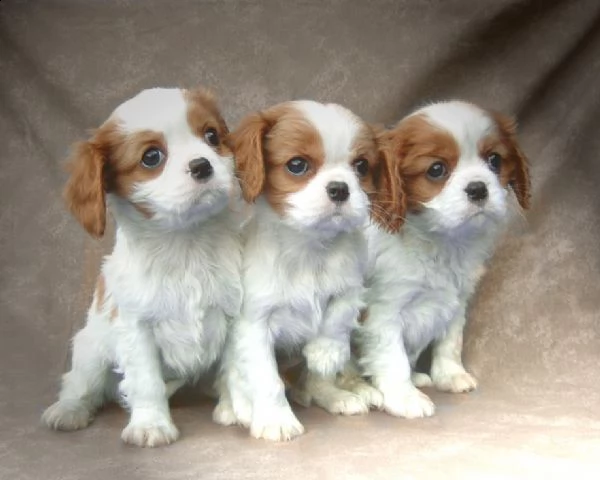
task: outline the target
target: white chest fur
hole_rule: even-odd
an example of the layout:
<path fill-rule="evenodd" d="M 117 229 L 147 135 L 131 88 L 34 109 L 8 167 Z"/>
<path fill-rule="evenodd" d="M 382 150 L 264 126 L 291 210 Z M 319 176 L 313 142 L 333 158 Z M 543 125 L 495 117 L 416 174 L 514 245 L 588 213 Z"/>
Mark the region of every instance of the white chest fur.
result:
<path fill-rule="evenodd" d="M 244 287 L 245 291 L 244 308 L 245 316 L 263 318 L 267 322 L 276 347 L 288 349 L 301 346 L 319 333 L 329 302 L 334 298 L 351 289 L 361 290 L 367 263 L 366 243 L 363 233 L 358 231 L 340 234 L 333 239 L 323 240 L 304 234 L 265 215 L 254 219 L 247 230 L 244 260 Z"/>
<path fill-rule="evenodd" d="M 374 226 L 368 227 L 370 266 L 367 283 L 368 287 L 367 300 L 371 308 L 378 312 L 379 317 L 400 324 L 407 353 L 411 356 L 417 355 L 428 343 L 444 334 L 451 320 L 463 309 L 474 290 L 484 265 L 489 257 L 496 229 L 491 228 L 484 234 L 480 232 L 476 237 L 449 237 L 422 231 L 408 223 L 401 233 L 393 235 L 380 231 Z"/>
<path fill-rule="evenodd" d="M 218 357 L 223 347 L 229 318 L 237 314 L 241 304 L 242 293 L 239 275 L 241 260 L 239 236 L 235 224 L 221 215 L 198 226 L 184 231 L 158 234 L 119 229 L 114 251 L 106 260 L 103 270 L 108 290 L 118 308 L 120 322 L 126 327 L 128 322 L 140 322 L 144 328 L 151 329 L 166 371 L 185 376 L 194 375 L 210 366 Z"/>

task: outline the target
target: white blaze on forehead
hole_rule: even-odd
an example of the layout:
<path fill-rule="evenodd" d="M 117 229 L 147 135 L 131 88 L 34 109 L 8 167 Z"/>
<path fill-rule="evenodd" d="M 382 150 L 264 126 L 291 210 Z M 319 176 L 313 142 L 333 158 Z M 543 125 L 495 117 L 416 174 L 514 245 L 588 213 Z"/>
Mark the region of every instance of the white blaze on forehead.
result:
<path fill-rule="evenodd" d="M 312 101 L 305 101 L 293 101 L 294 106 L 300 110 L 306 117 L 309 122 L 315 127 L 320 134 L 325 155 L 325 161 L 330 164 L 334 164 L 347 163 L 357 134 L 362 125 L 362 121 L 348 109 L 336 104 L 324 104 Z"/>
<path fill-rule="evenodd" d="M 443 129 L 449 132 L 454 136 L 461 151 L 461 156 L 467 156 L 478 155 L 478 145 L 481 139 L 495 131 L 496 127 L 494 122 L 486 112 L 474 105 L 465 102 L 457 101 L 443 102 L 430 105 L 414 113 L 417 114 L 424 114 L 430 123 Z"/>
<path fill-rule="evenodd" d="M 181 89 L 152 88 L 144 91 L 120 105 L 113 113 L 119 120 L 123 130 L 127 133 L 143 130 L 149 130 L 161 132 L 167 136 L 176 132 L 191 132 L 187 119 L 188 104 Z"/>

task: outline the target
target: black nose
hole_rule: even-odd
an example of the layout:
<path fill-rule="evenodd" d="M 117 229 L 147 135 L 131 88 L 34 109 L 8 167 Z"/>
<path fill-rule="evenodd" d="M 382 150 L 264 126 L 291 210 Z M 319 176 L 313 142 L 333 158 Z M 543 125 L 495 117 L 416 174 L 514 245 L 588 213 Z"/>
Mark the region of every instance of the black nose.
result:
<path fill-rule="evenodd" d="M 469 199 L 473 202 L 481 202 L 488 198 L 488 192 L 487 187 L 485 183 L 481 181 L 476 181 L 474 182 L 470 182 L 467 186 L 464 191 L 465 191 Z"/>
<path fill-rule="evenodd" d="M 208 159 L 202 157 L 194 159 L 189 162 L 189 168 L 191 176 L 196 180 L 200 180 L 208 178 L 213 174 L 213 168 Z"/>
<path fill-rule="evenodd" d="M 333 181 L 328 183 L 326 187 L 327 193 L 330 199 L 335 202 L 344 202 L 349 196 L 349 192 L 348 185 L 344 182 Z"/>

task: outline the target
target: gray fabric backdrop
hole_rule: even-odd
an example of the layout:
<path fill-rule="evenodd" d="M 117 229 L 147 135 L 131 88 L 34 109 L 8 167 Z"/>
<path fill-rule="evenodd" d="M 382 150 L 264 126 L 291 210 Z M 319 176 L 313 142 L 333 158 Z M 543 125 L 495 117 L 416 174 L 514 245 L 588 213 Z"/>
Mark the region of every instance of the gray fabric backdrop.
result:
<path fill-rule="evenodd" d="M 590 476 L 600 465 L 600 262 L 600 158 L 600 3 L 596 0 L 421 0 L 183 1 L 3 1 L 0 5 L 0 199 L 0 479 L 211 478 L 329 478 L 368 479 L 414 477 Z M 315 408 L 296 410 L 308 433 L 290 444 L 274 445 L 250 439 L 242 429 L 218 427 L 210 422 L 211 402 L 187 391 L 173 400 L 173 416 L 183 435 L 177 444 L 157 451 L 124 447 L 118 438 L 127 416 L 117 407 L 101 413 L 89 430 L 61 435 L 38 426 L 40 412 L 56 397 L 59 376 L 67 366 L 69 339 L 82 323 L 101 256 L 111 245 L 110 233 L 102 243 L 89 239 L 64 209 L 59 195 L 65 176 L 60 167 L 70 144 L 101 122 L 118 103 L 148 86 L 191 86 L 199 83 L 216 88 L 230 127 L 246 113 L 285 99 L 302 98 L 341 102 L 369 121 L 393 122 L 429 99 L 463 98 L 519 116 L 522 145 L 531 160 L 534 191 L 533 210 L 518 218 L 498 253 L 474 303 L 466 345 L 466 362 L 481 381 L 481 390 L 469 395 L 434 395 L 439 411 L 432 419 L 407 421 L 376 413 L 356 418 L 334 418 Z"/>

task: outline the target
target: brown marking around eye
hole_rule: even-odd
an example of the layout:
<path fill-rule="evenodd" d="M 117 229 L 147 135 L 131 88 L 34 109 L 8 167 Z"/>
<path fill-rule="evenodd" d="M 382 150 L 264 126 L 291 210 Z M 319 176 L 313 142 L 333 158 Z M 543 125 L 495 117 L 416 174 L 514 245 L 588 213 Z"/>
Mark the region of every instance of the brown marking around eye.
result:
<path fill-rule="evenodd" d="M 104 174 L 105 190 L 110 193 L 114 193 L 122 197 L 127 198 L 131 196 L 135 184 L 152 180 L 160 176 L 168 159 L 168 154 L 166 142 L 162 133 L 147 130 L 129 134 L 125 133 L 116 121 L 109 121 L 99 129 L 93 141 L 106 159 Z M 165 160 L 155 168 L 144 167 L 141 163 L 144 152 L 153 147 L 160 149 L 165 156 Z"/>
<path fill-rule="evenodd" d="M 386 134 L 387 140 L 398 163 L 398 171 L 402 179 L 407 197 L 407 206 L 410 211 L 417 212 L 422 208 L 422 204 L 431 200 L 439 194 L 445 186 L 447 179 L 455 168 L 458 162 L 460 151 L 458 144 L 450 133 L 431 124 L 424 115 L 417 114 L 406 118 Z M 443 161 L 448 170 L 446 178 L 435 181 L 426 176 L 428 170 L 436 161 Z"/>
<path fill-rule="evenodd" d="M 193 133 L 204 141 L 204 136 L 208 128 L 216 129 L 219 139 L 219 143 L 216 147 L 207 143 L 210 147 L 215 149 L 220 156 L 232 156 L 231 146 L 229 143 L 229 130 L 221 114 L 213 94 L 208 90 L 198 86 L 197 88 L 185 91 L 184 96 L 188 104 L 187 121 Z"/>
<path fill-rule="evenodd" d="M 509 186 L 513 189 L 521 207 L 525 209 L 529 207 L 530 201 L 531 184 L 529 175 L 528 160 L 519 145 L 516 136 L 516 123 L 513 119 L 503 114 L 495 112 L 488 113 L 497 125 L 497 133 L 491 135 L 485 138 L 479 146 L 480 153 L 485 159 L 491 151 L 495 151 L 501 155 L 502 159 L 500 174 L 500 181 L 504 187 Z"/>
<path fill-rule="evenodd" d="M 272 126 L 265 135 L 263 146 L 266 175 L 266 181 L 263 189 L 267 200 L 273 209 L 281 214 L 286 210 L 288 196 L 303 189 L 316 174 L 323 164 L 325 160 L 324 150 L 320 134 L 316 129 L 293 104 L 283 104 L 266 111 L 263 115 Z M 309 171 L 303 175 L 297 176 L 290 173 L 286 167 L 287 162 L 295 157 L 301 157 L 309 162 Z"/>

